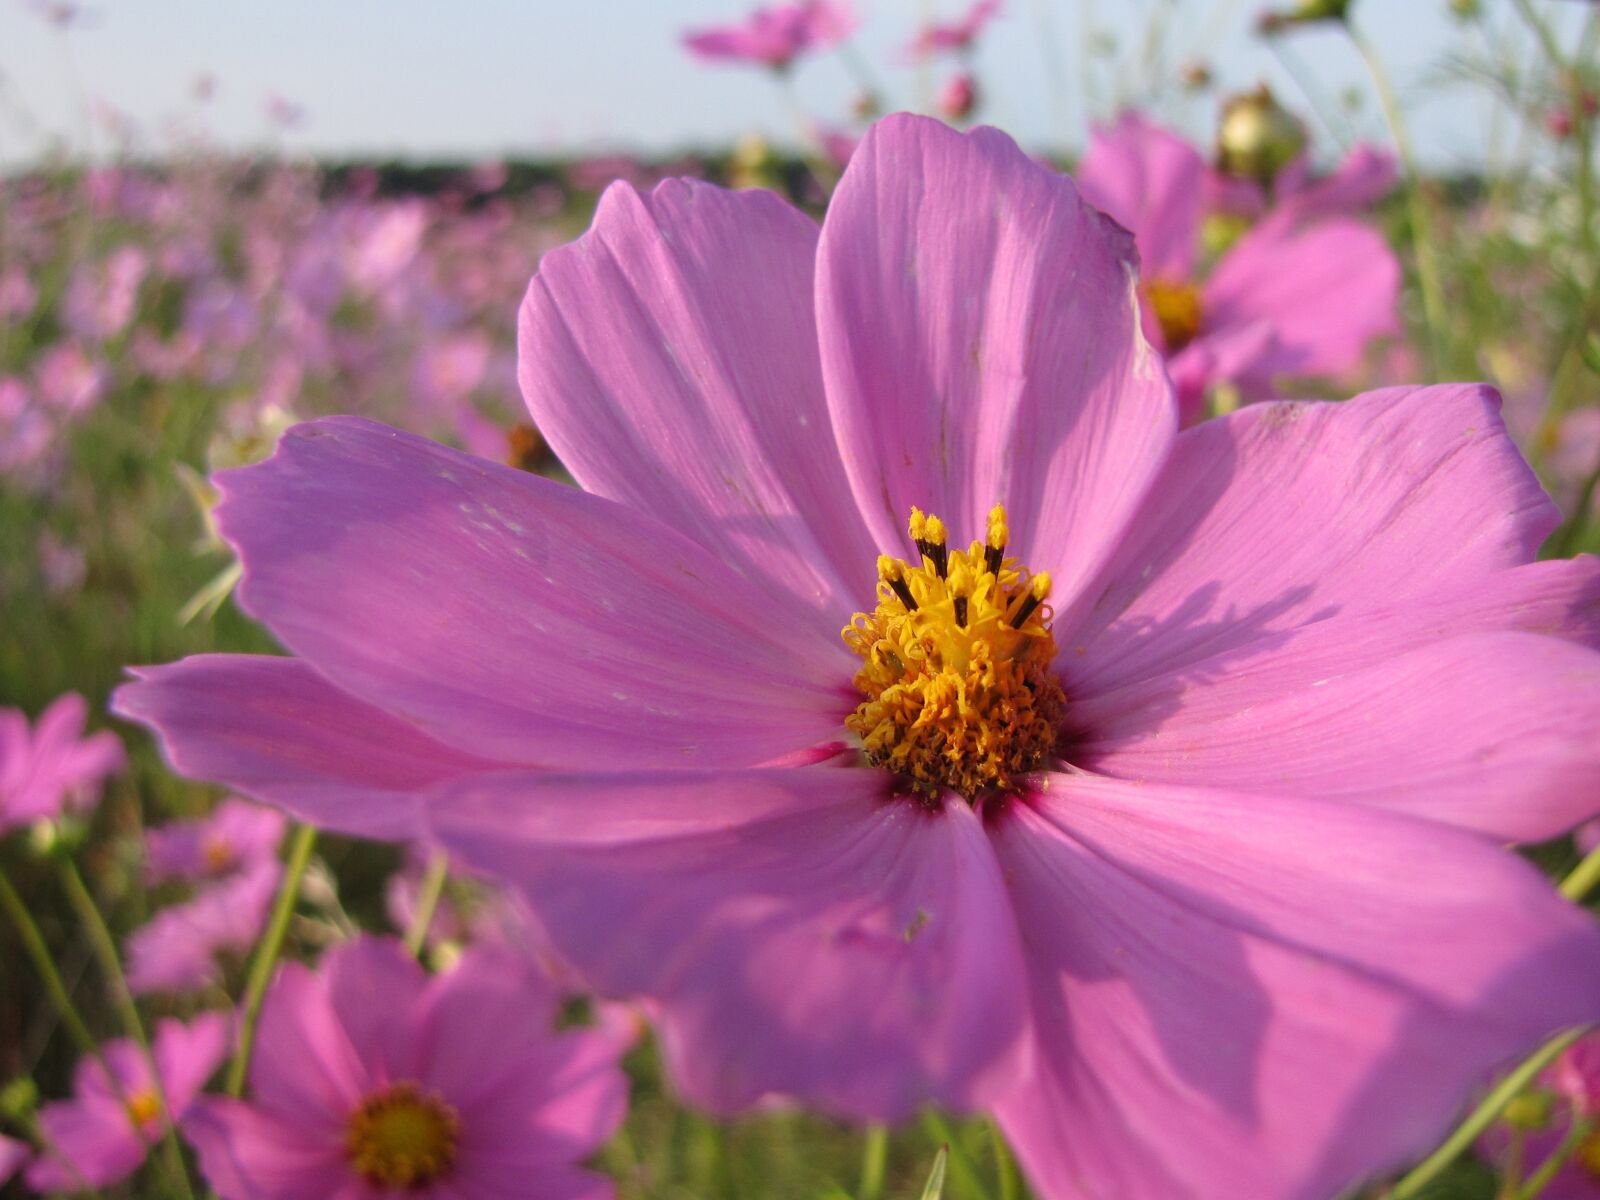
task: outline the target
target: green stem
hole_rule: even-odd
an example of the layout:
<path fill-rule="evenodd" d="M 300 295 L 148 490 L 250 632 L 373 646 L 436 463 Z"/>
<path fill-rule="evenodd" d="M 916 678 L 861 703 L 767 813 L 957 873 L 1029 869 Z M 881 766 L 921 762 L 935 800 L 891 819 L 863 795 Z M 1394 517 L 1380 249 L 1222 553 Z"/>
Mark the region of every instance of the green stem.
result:
<path fill-rule="evenodd" d="M 151 1093 L 155 1097 L 164 1133 L 162 1140 L 166 1168 L 181 1196 L 194 1200 L 194 1194 L 177 1135 L 176 1124 L 148 1035 L 127 982 L 113 936 L 99 908 L 72 859 L 64 857 L 60 863 L 60 873 L 70 901 L 88 933 L 92 948 L 101 966 L 127 1034 L 140 1049 L 148 1069 Z"/>
<path fill-rule="evenodd" d="M 993 1150 L 995 1155 L 998 1189 L 1000 1200 L 1020 1200 L 1020 1182 L 1016 1166 L 1003 1133 L 997 1122 L 991 1119 L 988 1124 Z"/>
<path fill-rule="evenodd" d="M 0 903 L 17 929 L 25 948 L 43 982 L 53 1006 L 81 1052 L 91 1055 L 104 1065 L 97 1041 L 90 1031 L 73 1003 L 40 931 L 24 903 L 4 873 L 0 871 Z"/>
<path fill-rule="evenodd" d="M 988 1200 L 988 1193 L 975 1166 L 958 1141 L 953 1130 L 940 1113 L 932 1109 L 924 1109 L 922 1116 L 922 1122 L 926 1131 L 937 1141 L 948 1148 L 948 1170 L 961 1192 L 969 1196 Z"/>
<path fill-rule="evenodd" d="M 882 1194 L 887 1160 L 888 1138 L 887 1128 L 879 1123 L 868 1127 L 865 1136 L 860 1180 L 857 1192 L 858 1200 L 879 1200 Z"/>
<path fill-rule="evenodd" d="M 1574 1120 L 1566 1135 L 1557 1147 L 1527 1179 L 1516 1195 L 1516 1200 L 1536 1200 L 1570 1158 L 1578 1146 L 1595 1128 L 1594 1123 Z"/>
<path fill-rule="evenodd" d="M 265 993 L 281 950 L 316 839 L 316 828 L 306 825 L 296 830 L 284 876 L 266 932 L 252 961 L 247 981 L 238 1046 L 227 1072 L 225 1086 L 227 1094 L 234 1097 L 242 1096 Z"/>
<path fill-rule="evenodd" d="M 1552 1060 L 1587 1030 L 1580 1028 L 1565 1032 L 1550 1040 L 1499 1082 L 1435 1152 L 1399 1180 L 1384 1200 L 1411 1200 L 1458 1158 L 1494 1121 L 1509 1102 L 1525 1089 Z"/>
<path fill-rule="evenodd" d="M 416 911 L 405 937 L 405 946 L 413 957 L 420 957 L 426 942 L 427 935 L 441 899 L 448 872 L 448 857 L 445 851 L 436 849 L 430 858 L 419 887 Z"/>
<path fill-rule="evenodd" d="M 1600 845 L 1587 854 L 1574 870 L 1565 877 L 1559 886 L 1560 893 L 1566 898 L 1574 902 L 1581 902 L 1594 887 L 1600 883 Z"/>
<path fill-rule="evenodd" d="M 1361 57 L 1374 84 L 1393 140 L 1405 171 L 1407 206 L 1433 366 L 1433 374 L 1437 378 L 1440 371 L 1440 347 L 1446 328 L 1445 304 L 1431 216 L 1421 185 L 1422 181 L 1400 101 L 1375 45 L 1347 18 L 1345 23 L 1347 34 Z"/>

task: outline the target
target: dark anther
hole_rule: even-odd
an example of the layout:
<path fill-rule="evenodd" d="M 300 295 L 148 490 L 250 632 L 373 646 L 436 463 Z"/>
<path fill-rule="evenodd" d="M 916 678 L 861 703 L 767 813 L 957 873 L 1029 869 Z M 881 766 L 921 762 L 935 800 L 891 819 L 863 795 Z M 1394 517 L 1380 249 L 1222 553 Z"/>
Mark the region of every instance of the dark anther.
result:
<path fill-rule="evenodd" d="M 1042 602 L 1042 598 L 1030 593 L 1023 601 L 1012 618 L 1011 623 L 1015 628 L 1021 628 L 1028 618 Z"/>
<path fill-rule="evenodd" d="M 985 566 L 987 571 L 998 577 L 1002 564 L 1004 547 L 991 545 L 985 548 Z"/>
<path fill-rule="evenodd" d="M 942 543 L 929 543 L 928 548 L 924 553 L 928 556 L 938 577 L 943 580 L 947 577 L 948 565 L 948 544 Z"/>
<path fill-rule="evenodd" d="M 917 610 L 918 605 L 905 579 L 900 577 L 888 581 L 889 585 L 896 595 L 902 602 L 908 612 Z"/>
<path fill-rule="evenodd" d="M 968 608 L 968 598 L 964 596 L 957 596 L 953 598 L 954 613 L 957 626 L 964 628 L 967 622 Z"/>

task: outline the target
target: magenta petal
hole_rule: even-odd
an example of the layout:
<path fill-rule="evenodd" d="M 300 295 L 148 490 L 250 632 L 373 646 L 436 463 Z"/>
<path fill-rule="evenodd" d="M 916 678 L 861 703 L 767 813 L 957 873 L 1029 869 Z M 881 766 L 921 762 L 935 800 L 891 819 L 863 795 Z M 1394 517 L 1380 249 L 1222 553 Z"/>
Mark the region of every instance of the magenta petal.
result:
<path fill-rule="evenodd" d="M 342 1142 L 340 1125 L 331 1126 L 319 1136 L 299 1126 L 291 1125 L 251 1105 L 235 1100 L 209 1097 L 198 1103 L 182 1123 L 183 1134 L 198 1154 L 201 1173 L 223 1200 L 328 1200 L 356 1178 L 349 1165 Z"/>
<path fill-rule="evenodd" d="M 1529 562 L 1560 516 L 1504 430 L 1495 393 L 1477 385 L 1377 390 L 1338 404 L 1284 402 L 1250 407 L 1185 431 L 1131 530 L 1103 571 L 1088 613 L 1058 611 L 1056 630 L 1070 687 L 1093 694 L 1158 674 L 1168 675 L 1209 656 L 1345 611 L 1399 602 L 1448 588 L 1469 586 L 1489 572 Z"/>
<path fill-rule="evenodd" d="M 112 1184 L 134 1172 L 145 1159 L 146 1149 L 126 1116 L 121 1103 L 108 1097 L 49 1103 L 41 1107 L 36 1120 L 51 1150 L 32 1161 L 24 1175 L 29 1187 L 41 1192 L 79 1192 L 85 1183 L 96 1188 Z"/>
<path fill-rule="evenodd" d="M 21 1169 L 31 1155 L 30 1147 L 25 1143 L 0 1135 L 0 1186 L 6 1182 Z"/>
<path fill-rule="evenodd" d="M 333 683 L 469 753 L 540 765 L 603 762 L 615 766 L 759 763 L 836 737 L 854 660 L 833 630 L 824 638 L 811 611 L 753 585 L 707 551 L 647 517 L 596 497 L 356 418 L 334 418 L 294 427 L 268 462 L 222 474 L 218 521 L 244 562 L 240 602 Z"/>
<path fill-rule="evenodd" d="M 1132 232 L 1139 250 L 1143 276 L 1178 283 L 1190 282 L 1199 241 L 1206 164 L 1192 143 L 1131 111 L 1123 113 L 1111 126 L 1093 129 L 1085 154 L 1072 174 L 1084 198 Z"/>
<path fill-rule="evenodd" d="M 173 767 L 185 775 L 222 782 L 322 828 L 369 837 L 400 839 L 415 833 L 416 818 L 412 791 L 463 774 L 504 766 L 444 746 L 419 729 L 336 688 L 302 661 L 273 656 L 199 655 L 169 665 L 136 669 L 134 681 L 117 689 L 112 707 L 119 715 L 151 726 L 160 736 Z"/>
<path fill-rule="evenodd" d="M 771 1092 L 793 1094 L 845 1115 L 892 1120 L 926 1099 L 969 1108 L 1006 1074 L 1023 1010 L 1021 963 L 1004 888 L 973 810 L 957 801 L 935 814 L 887 795 L 887 775 L 837 767 L 752 772 L 558 777 L 534 773 L 493 777 L 435 793 L 430 806 L 437 836 L 466 861 L 522 887 L 558 949 L 604 994 L 645 996 L 659 1005 L 664 1048 L 677 1083 L 692 1100 L 716 1112 L 731 1112 Z"/>
<path fill-rule="evenodd" d="M 1269 219 L 1246 235 L 1224 256 L 1204 287 L 1207 332 L 1264 322 L 1271 325 L 1281 352 L 1270 366 L 1271 372 L 1306 376 L 1345 374 L 1361 366 L 1368 346 L 1375 337 L 1400 332 L 1398 305 L 1401 273 L 1398 261 L 1381 234 L 1356 221 L 1339 217 L 1298 226 L 1288 215 Z"/>
<path fill-rule="evenodd" d="M 813 274 L 818 232 L 815 223 L 768 191 L 729 192 L 697 181 L 674 179 L 641 196 L 624 183 L 609 188 L 585 237 L 544 257 L 522 307 L 519 343 L 520 378 L 533 418 L 583 488 L 635 507 L 704 545 L 743 573 L 814 605 L 822 632 L 835 636 L 841 619 L 873 593 L 875 551 L 849 493 L 826 407 L 813 314 Z"/>
<path fill-rule="evenodd" d="M 1116 542 L 1170 447 L 1176 413 L 1164 371 L 1140 333 L 1132 243 L 1125 233 L 1080 200 L 1070 180 L 1032 161 L 1007 137 L 989 128 L 962 135 L 936 121 L 902 115 L 883 119 L 867 134 L 847 169 L 826 216 L 818 262 L 818 321 L 830 407 L 856 498 L 881 546 L 909 551 L 906 521 L 913 504 L 942 516 L 957 543 L 983 537 L 985 513 L 997 502 L 1009 506 L 1013 552 L 1034 569 L 1054 573 L 1057 597 L 1071 597 Z"/>
<path fill-rule="evenodd" d="M 1592 1020 L 1600 1003 L 1600 930 L 1524 862 L 1481 839 L 1439 826 L 1354 806 L 1059 776 L 1033 807 L 1020 807 L 996 834 L 1033 976 L 1035 1074 L 1000 1101 L 998 1117 L 1042 1194 L 1115 1196 L 1123 1200 L 1320 1200 L 1429 1148 L 1480 1081 L 1560 1028 Z"/>
<path fill-rule="evenodd" d="M 256 1046 L 250 1065 L 251 1092 L 261 1106 L 286 1121 L 312 1129 L 340 1127 L 373 1083 L 367 1067 L 358 1057 L 349 1038 L 333 1010 L 326 979 L 296 962 L 280 967 L 262 1010 Z"/>
<path fill-rule="evenodd" d="M 1588 558 L 1530 564 L 1410 603 L 1344 615 L 1217 653 L 1170 675 L 1160 675 L 1076 701 L 1072 717 L 1085 732 L 1073 760 L 1096 771 L 1124 778 L 1342 798 L 1450 821 L 1514 840 L 1537 840 L 1563 833 L 1600 810 L 1600 748 L 1592 734 L 1600 725 L 1600 654 L 1538 634 L 1552 634 L 1600 646 L 1600 562 Z"/>
<path fill-rule="evenodd" d="M 420 1054 L 414 1013 L 428 984 L 428 975 L 398 940 L 362 935 L 328 953 L 319 968 L 326 985 L 329 1008 L 365 1071 L 379 1084 L 418 1079 Z"/>

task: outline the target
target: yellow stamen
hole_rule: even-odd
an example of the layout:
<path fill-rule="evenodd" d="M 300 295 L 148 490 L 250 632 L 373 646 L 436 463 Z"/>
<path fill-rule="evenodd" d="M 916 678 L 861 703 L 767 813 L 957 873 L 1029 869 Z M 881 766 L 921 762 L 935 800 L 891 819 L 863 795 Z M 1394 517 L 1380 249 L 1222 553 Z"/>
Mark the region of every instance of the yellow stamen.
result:
<path fill-rule="evenodd" d="M 1144 287 L 1145 294 L 1162 333 L 1166 352 L 1174 353 L 1188 345 L 1200 333 L 1203 321 L 1203 304 L 1200 288 L 1192 283 L 1177 283 L 1155 279 L 1147 282 Z"/>
<path fill-rule="evenodd" d="M 1050 668 L 1057 652 L 1049 624 L 1049 575 L 1031 575 L 1003 551 L 1010 532 L 1003 507 L 997 506 L 989 515 L 986 542 L 973 541 L 967 550 L 949 550 L 944 523 L 913 508 L 909 530 L 924 560 L 917 566 L 884 555 L 878 561 L 878 603 L 873 611 L 857 613 L 842 637 L 864 663 L 853 681 L 865 698 L 845 722 L 860 737 L 868 760 L 906 777 L 914 788 L 932 796 L 948 788 L 970 799 L 1013 786 L 1018 776 L 1038 767 L 1054 749 L 1066 698 Z"/>
<path fill-rule="evenodd" d="M 1574 1159 L 1583 1169 L 1596 1178 L 1600 1178 L 1600 1130 L 1588 1134 L 1580 1141 L 1574 1153 Z"/>
<path fill-rule="evenodd" d="M 208 871 L 219 872 L 231 866 L 234 860 L 233 848 L 227 837 L 212 835 L 205 839 L 202 856 Z"/>
<path fill-rule="evenodd" d="M 153 1125 L 161 1115 L 161 1104 L 158 1096 L 153 1089 L 146 1088 L 129 1093 L 126 1097 L 125 1107 L 128 1118 L 135 1127 L 143 1129 Z"/>
<path fill-rule="evenodd" d="M 459 1123 L 455 1110 L 435 1093 L 424 1093 L 417 1084 L 402 1081 L 368 1097 L 351 1116 L 344 1140 L 345 1150 L 354 1168 L 376 1186 L 398 1189 L 420 1188 L 439 1178 L 453 1166 L 457 1154 Z"/>

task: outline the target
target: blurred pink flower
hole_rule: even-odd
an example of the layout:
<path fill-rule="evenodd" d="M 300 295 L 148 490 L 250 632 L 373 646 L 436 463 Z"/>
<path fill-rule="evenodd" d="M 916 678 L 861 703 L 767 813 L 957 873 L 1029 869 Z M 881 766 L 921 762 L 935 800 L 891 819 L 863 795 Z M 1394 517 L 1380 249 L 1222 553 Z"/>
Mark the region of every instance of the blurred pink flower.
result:
<path fill-rule="evenodd" d="M 0 273 L 0 320 L 18 319 L 30 315 L 37 301 L 37 291 L 26 272 L 21 267 L 12 267 Z"/>
<path fill-rule="evenodd" d="M 3 1185 L 23 1167 L 31 1156 L 31 1148 L 26 1144 L 0 1135 L 0 1185 Z"/>
<path fill-rule="evenodd" d="M 974 0 L 964 15 L 954 22 L 943 23 L 933 22 L 925 25 L 909 45 L 908 54 L 914 59 L 924 59 L 945 51 L 968 51 L 985 27 L 1001 10 L 1002 0 Z"/>
<path fill-rule="evenodd" d="M 152 883 L 173 879 L 210 879 L 246 869 L 261 861 L 274 859 L 286 825 L 282 814 L 232 795 L 220 802 L 212 813 L 205 817 L 175 821 L 145 832 L 145 877 Z"/>
<path fill-rule="evenodd" d="M 274 858 L 258 858 L 219 881 L 205 886 L 190 900 L 164 908 L 131 934 L 127 943 L 127 982 L 135 995 L 192 991 L 208 985 L 218 978 L 217 958 L 225 953 L 243 957 L 261 933 L 282 877 L 281 864 Z"/>
<path fill-rule="evenodd" d="M 23 471 L 41 461 L 56 441 L 54 425 L 36 402 L 27 383 L 16 376 L 0 376 L 0 473 L 10 474 Z"/>
<path fill-rule="evenodd" d="M 570 1200 L 604 1200 L 614 1194 L 609 1181 L 577 1165 L 612 1135 L 626 1111 L 627 1082 L 617 1063 L 632 1033 L 614 1018 L 602 1026 L 552 1032 L 558 994 L 526 964 L 492 951 L 468 949 L 454 968 L 430 979 L 395 940 L 364 937 L 331 951 L 315 973 L 296 963 L 283 966 L 265 1001 L 251 1074 L 252 1100 L 203 1099 L 184 1122 L 184 1132 L 199 1154 L 201 1171 L 222 1200 L 378 1200 L 390 1197 L 491 1200 L 549 1196 Z"/>
<path fill-rule="evenodd" d="M 86 555 L 81 547 L 63 542 L 52 530 L 45 529 L 39 535 L 36 541 L 40 572 L 48 591 L 53 595 L 59 596 L 75 592 L 81 587 L 87 572 Z M 0 464 L 4 463 L 5 453 L 0 449 Z"/>
<path fill-rule="evenodd" d="M 270 122 L 285 131 L 303 127 L 308 122 L 308 113 L 303 105 L 277 94 L 269 94 L 264 105 L 264 112 Z"/>
<path fill-rule="evenodd" d="M 103 364 L 89 357 L 78 344 L 62 341 L 42 353 L 34 365 L 34 377 L 37 394 L 43 402 L 69 416 L 79 416 L 98 403 L 104 392 L 107 380 L 107 372 Z"/>
<path fill-rule="evenodd" d="M 1226 251 L 1204 280 L 1197 273 L 1206 162 L 1186 140 L 1130 111 L 1110 127 L 1097 129 L 1075 176 L 1086 198 L 1132 231 L 1140 252 L 1145 334 L 1164 353 L 1186 423 L 1200 416 L 1208 389 L 1222 382 L 1236 387 L 1246 401 L 1271 397 L 1278 377 L 1338 377 L 1358 370 L 1373 339 L 1399 331 L 1400 264 L 1380 234 L 1353 218 L 1337 214 L 1350 194 L 1370 185 L 1371 166 L 1270 213 Z"/>
<path fill-rule="evenodd" d="M 97 802 L 102 782 L 124 766 L 124 748 L 115 734 L 104 730 L 83 736 L 89 705 L 76 693 L 65 693 L 47 706 L 31 730 L 24 712 L 13 708 L 0 709 L 0 832 L 34 821 L 58 816 L 62 811 L 82 811 Z"/>
<path fill-rule="evenodd" d="M 447 413 L 464 403 L 483 382 L 490 361 L 492 346 L 487 336 L 479 330 L 469 330 L 440 336 L 419 347 L 412 371 L 411 390 L 414 402 L 437 413 Z"/>
<path fill-rule="evenodd" d="M 1480 1155 L 1502 1167 L 1510 1161 L 1513 1143 L 1518 1143 L 1517 1155 L 1523 1180 L 1566 1142 L 1575 1121 L 1593 1121 L 1600 1116 L 1600 1033 L 1589 1033 L 1567 1048 L 1541 1073 L 1533 1089 L 1519 1101 L 1477 1142 Z M 1538 1195 L 1543 1200 L 1600 1200 L 1600 1128 L 1593 1128 L 1571 1149 L 1569 1159 Z M 1512 1120 L 1520 1121 L 1521 1128 L 1514 1130 Z"/>
<path fill-rule="evenodd" d="M 297 657 L 207 655 L 137 672 L 116 709 L 157 729 L 174 764 L 331 827 L 393 839 L 432 834 L 470 866 L 519 887 L 553 946 L 603 995 L 645 998 L 676 1084 L 691 1102 L 727 1114 L 781 1093 L 854 1118 L 899 1119 L 925 1102 L 996 1108 L 1040 1195 L 1275 1200 L 1329 1194 L 1427 1147 L 1486 1072 L 1600 1007 L 1600 931 L 1501 842 L 1552 837 L 1596 814 L 1600 764 L 1600 562 L 1534 562 L 1558 516 L 1504 432 L 1491 391 L 1470 385 L 1382 390 L 1345 403 L 1255 405 L 1180 434 L 1171 387 L 1140 332 L 1132 239 L 1002 134 L 897 115 L 867 133 L 819 226 L 772 194 L 669 180 L 647 195 L 614 185 L 584 238 L 544 256 L 520 314 L 521 381 L 533 420 L 585 492 L 355 418 L 326 419 L 290 430 L 267 463 L 220 475 L 219 526 L 244 566 L 237 600 Z M 926 635 L 938 657 L 878 653 L 875 632 Z M 941 680 L 972 704 L 942 704 Z"/>
<path fill-rule="evenodd" d="M 143 1163 L 149 1146 L 163 1135 L 165 1129 L 148 1059 L 133 1041 L 125 1039 L 102 1044 L 102 1052 L 111 1076 L 89 1055 L 79 1061 L 74 1080 L 74 1099 L 44 1104 L 37 1119 L 50 1147 L 27 1168 L 26 1182 L 40 1192 L 79 1192 L 84 1184 L 101 1189 L 130 1175 Z M 172 1018 L 161 1021 L 154 1034 L 153 1055 L 161 1087 L 174 1119 L 180 1121 L 228 1051 L 229 1023 L 220 1013 L 204 1013 L 186 1024 Z"/>
<path fill-rule="evenodd" d="M 682 42 L 696 58 L 706 62 L 747 61 L 778 69 L 787 68 L 801 53 L 828 48 L 845 39 L 855 28 L 858 21 L 846 0 L 799 0 L 755 9 L 743 23 L 688 31 Z"/>
<path fill-rule="evenodd" d="M 149 268 L 149 257 L 138 246 L 124 245 L 113 252 L 105 262 L 85 265 L 75 272 L 66 297 L 65 311 L 68 327 L 77 337 L 93 340 L 110 340 L 124 331 L 133 318 L 140 288 Z"/>
<path fill-rule="evenodd" d="M 940 90 L 937 99 L 937 108 L 940 115 L 950 122 L 963 122 L 971 116 L 977 104 L 978 92 L 974 77 L 969 72 L 960 72 L 947 80 Z"/>

